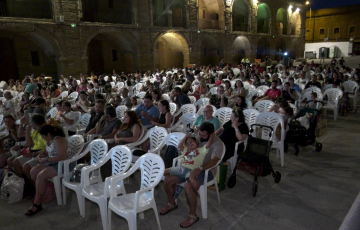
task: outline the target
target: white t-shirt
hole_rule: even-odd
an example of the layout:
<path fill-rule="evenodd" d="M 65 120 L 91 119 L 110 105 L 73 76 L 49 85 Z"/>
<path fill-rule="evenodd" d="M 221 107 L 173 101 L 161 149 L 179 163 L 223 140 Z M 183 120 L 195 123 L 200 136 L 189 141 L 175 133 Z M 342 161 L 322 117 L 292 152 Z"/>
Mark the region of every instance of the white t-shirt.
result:
<path fill-rule="evenodd" d="M 65 116 L 67 118 L 71 120 L 74 120 L 74 123 L 77 119 L 77 118 L 76 114 L 72 111 L 70 111 L 66 113 Z M 64 119 L 61 119 L 62 126 L 65 127 L 70 127 L 71 125 L 65 122 Z M 70 129 L 69 130 L 69 131 L 76 132 L 77 130 L 76 131 L 76 126 L 75 126 Z"/>

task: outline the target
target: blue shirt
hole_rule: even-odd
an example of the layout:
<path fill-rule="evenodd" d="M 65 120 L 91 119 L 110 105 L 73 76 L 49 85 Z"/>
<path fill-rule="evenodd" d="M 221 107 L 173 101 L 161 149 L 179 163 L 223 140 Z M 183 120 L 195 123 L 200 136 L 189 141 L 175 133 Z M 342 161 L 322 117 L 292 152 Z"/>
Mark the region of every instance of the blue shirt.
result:
<path fill-rule="evenodd" d="M 142 116 L 142 111 L 144 111 L 148 113 L 148 115 L 154 118 L 159 118 L 160 114 L 160 113 L 157 107 L 153 105 L 149 108 L 147 108 L 143 105 L 145 104 L 142 104 L 138 106 L 135 111 L 140 119 L 142 123 L 142 125 L 151 125 L 150 120 L 146 117 Z"/>
<path fill-rule="evenodd" d="M 302 90 L 300 89 L 299 85 L 295 84 L 294 83 L 292 89 L 294 89 L 296 91 L 301 93 Z"/>

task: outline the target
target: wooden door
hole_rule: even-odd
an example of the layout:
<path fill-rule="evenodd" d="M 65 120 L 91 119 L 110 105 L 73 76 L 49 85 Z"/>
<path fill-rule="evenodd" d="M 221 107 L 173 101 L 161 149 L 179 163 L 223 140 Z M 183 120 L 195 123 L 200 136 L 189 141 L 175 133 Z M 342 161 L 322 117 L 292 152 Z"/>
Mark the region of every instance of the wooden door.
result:
<path fill-rule="evenodd" d="M 1 38 L 0 36 L 0 76 L 1 80 L 7 80 L 12 79 L 16 80 L 19 79 L 15 53 L 13 42 L 13 40 L 6 38 Z"/>
<path fill-rule="evenodd" d="M 104 63 L 103 52 L 102 41 L 97 39 L 92 39 L 88 46 L 88 53 L 89 57 L 88 62 L 88 69 L 89 75 L 92 71 L 93 72 L 97 75 L 103 74 L 104 72 Z"/>

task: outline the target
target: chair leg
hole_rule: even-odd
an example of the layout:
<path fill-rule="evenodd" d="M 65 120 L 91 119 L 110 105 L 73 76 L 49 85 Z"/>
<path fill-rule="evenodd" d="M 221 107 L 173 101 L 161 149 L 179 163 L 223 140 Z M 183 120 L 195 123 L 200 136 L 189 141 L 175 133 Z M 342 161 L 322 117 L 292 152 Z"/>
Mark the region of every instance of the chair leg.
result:
<path fill-rule="evenodd" d="M 58 205 L 62 205 L 61 189 L 60 184 L 60 179 L 56 177 L 54 177 L 53 180 L 55 191 L 56 196 Z"/>
<path fill-rule="evenodd" d="M 99 203 L 98 203 L 100 211 L 101 217 L 103 228 L 105 230 L 107 229 L 107 206 L 106 202 L 101 202 Z"/>
<path fill-rule="evenodd" d="M 131 213 L 128 217 L 127 222 L 128 220 L 129 230 L 137 230 L 137 217 L 136 219 L 137 214 L 135 213 Z"/>
<path fill-rule="evenodd" d="M 63 201 L 63 205 L 66 205 L 66 189 L 64 185 L 62 185 L 62 191 Z"/>
<path fill-rule="evenodd" d="M 80 188 L 79 190 L 75 190 L 78 202 L 78 203 L 80 214 L 84 219 L 85 216 L 85 198 L 82 194 L 82 192 Z"/>
<path fill-rule="evenodd" d="M 218 202 L 221 203 L 220 201 L 219 190 L 218 185 L 219 184 L 215 183 L 216 193 L 217 191 Z"/>
<path fill-rule="evenodd" d="M 139 218 L 143 220 L 144 218 L 144 212 L 141 212 L 137 215 L 139 215 Z"/>
<path fill-rule="evenodd" d="M 152 202 L 153 204 L 152 203 L 153 209 L 154 210 L 156 219 L 158 224 L 159 230 L 161 230 L 161 226 L 159 218 L 159 216 L 156 205 L 155 201 Z"/>
<path fill-rule="evenodd" d="M 112 213 L 110 208 L 108 206 L 107 215 L 107 222 L 106 229 L 104 230 L 111 230 L 111 215 Z"/>
<path fill-rule="evenodd" d="M 334 121 L 337 121 L 338 112 L 338 108 L 334 109 Z"/>
<path fill-rule="evenodd" d="M 204 187 L 204 185 L 202 185 L 199 190 L 200 196 L 201 205 L 202 215 L 205 220 L 207 217 L 207 188 Z"/>
<path fill-rule="evenodd" d="M 281 167 L 284 167 L 284 145 L 282 144 L 279 150 L 280 153 Z"/>

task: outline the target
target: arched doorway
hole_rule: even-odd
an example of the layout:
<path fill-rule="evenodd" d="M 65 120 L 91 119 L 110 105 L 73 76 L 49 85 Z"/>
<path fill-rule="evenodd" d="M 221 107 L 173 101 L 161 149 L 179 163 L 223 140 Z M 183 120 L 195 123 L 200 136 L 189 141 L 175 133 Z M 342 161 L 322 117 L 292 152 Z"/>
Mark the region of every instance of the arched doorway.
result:
<path fill-rule="evenodd" d="M 292 14 L 291 21 L 291 35 L 300 35 L 301 25 L 301 17 L 299 12 L 297 11 L 296 11 Z"/>
<path fill-rule="evenodd" d="M 270 7 L 265 3 L 261 3 L 258 8 L 257 15 L 257 32 L 260 33 L 270 33 L 271 14 Z"/>
<path fill-rule="evenodd" d="M 128 73 L 134 72 L 137 67 L 137 50 L 136 46 L 129 42 L 129 39 L 124 35 L 120 34 L 116 32 L 105 32 L 97 35 L 91 39 L 87 46 L 88 64 L 88 71 L 89 73 L 93 72 L 97 75 L 107 73 L 111 73 L 114 69 L 119 72 L 123 72 Z"/>
<path fill-rule="evenodd" d="M 7 30 L 0 30 L 0 74 L 3 80 L 14 79 L 22 79 L 26 75 L 34 74 L 36 77 L 42 74 L 56 78 L 58 77 L 58 64 L 60 53 L 54 41 L 50 41 L 38 33 L 32 32 L 21 32 L 18 27 L 17 31 Z"/>
<path fill-rule="evenodd" d="M 198 0 L 199 8 L 199 28 L 202 29 L 218 29 L 223 30 L 224 28 L 224 1 L 220 0 Z"/>
<path fill-rule="evenodd" d="M 270 44 L 266 37 L 260 38 L 257 45 L 257 59 L 262 59 L 263 62 L 265 58 L 267 55 L 269 58 L 270 54 Z"/>
<path fill-rule="evenodd" d="M 234 2 L 233 7 L 232 13 L 233 27 L 233 31 L 248 31 L 250 17 L 248 4 L 244 1 L 246 0 L 238 0 Z"/>
<path fill-rule="evenodd" d="M 284 52 L 286 52 L 286 42 L 283 38 L 279 39 L 276 43 L 275 58 L 276 62 L 277 60 L 278 62 L 282 60 Z"/>
<path fill-rule="evenodd" d="M 200 58 L 201 56 L 201 65 L 210 65 L 214 66 L 219 64 L 220 60 L 224 58 L 224 55 L 223 48 L 214 37 L 210 36 L 206 36 L 202 41 L 201 46 L 201 50 L 200 48 L 201 53 Z"/>
<path fill-rule="evenodd" d="M 175 67 L 181 67 L 181 68 L 186 66 L 190 63 L 189 50 L 188 44 L 184 37 L 179 34 L 175 33 L 171 33 L 169 32 L 158 37 L 154 45 L 154 67 L 158 69 L 165 69 Z"/>
<path fill-rule="evenodd" d="M 288 22 L 287 11 L 283 8 L 279 8 L 276 15 L 276 25 L 277 31 L 276 31 L 278 35 L 287 35 Z"/>
<path fill-rule="evenodd" d="M 243 36 L 239 36 L 234 40 L 232 48 L 233 55 L 232 62 L 240 64 L 242 59 L 245 58 L 249 58 L 250 53 L 251 49 L 251 45 L 247 37 Z"/>

